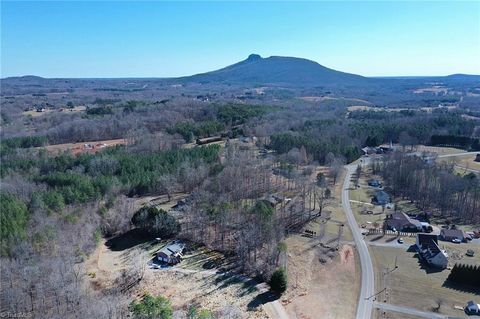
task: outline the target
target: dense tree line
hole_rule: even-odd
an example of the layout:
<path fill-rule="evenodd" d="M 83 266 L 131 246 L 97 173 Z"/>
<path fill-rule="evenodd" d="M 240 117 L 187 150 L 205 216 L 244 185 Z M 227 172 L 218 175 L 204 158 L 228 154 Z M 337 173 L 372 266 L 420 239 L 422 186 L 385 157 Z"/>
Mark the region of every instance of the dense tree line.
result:
<path fill-rule="evenodd" d="M 175 124 L 173 127 L 167 128 L 167 132 L 171 134 L 179 133 L 187 142 L 192 142 L 196 138 L 201 138 L 211 136 L 219 133 L 223 131 L 225 127 L 223 123 L 216 121 L 207 121 L 199 123 L 185 122 Z"/>
<path fill-rule="evenodd" d="M 344 156 L 348 162 L 350 162 L 358 158 L 361 154 L 360 148 L 344 140 L 337 138 L 333 138 L 330 140 L 321 139 L 314 137 L 289 133 L 280 133 L 280 134 L 271 135 L 269 147 L 279 153 L 286 153 L 292 149 L 304 147 L 308 153 L 316 160 L 323 164 L 326 162 L 327 154 L 331 153 Z"/>
<path fill-rule="evenodd" d="M 91 115 L 107 115 L 112 114 L 114 113 L 111 106 L 100 106 L 98 107 L 87 107 L 86 112 L 86 114 Z"/>
<path fill-rule="evenodd" d="M 445 146 L 456 147 L 471 151 L 480 151 L 480 139 L 476 138 L 466 137 L 468 136 L 446 135 L 432 135 L 430 142 L 430 145 L 437 146 Z"/>
<path fill-rule="evenodd" d="M 15 137 L 6 139 L 2 139 L 0 143 L 0 154 L 5 154 L 12 151 L 17 148 L 25 148 L 38 147 L 43 146 L 47 144 L 47 138 L 44 136 L 22 136 L 20 137 Z"/>
<path fill-rule="evenodd" d="M 410 156 L 400 153 L 396 153 L 390 156 L 385 156 L 383 160 L 373 164 L 374 172 L 380 174 L 384 179 L 386 184 L 390 188 L 394 195 L 409 199 L 415 203 L 417 207 L 423 210 L 434 210 L 438 215 L 449 218 L 456 219 L 465 223 L 479 223 L 480 217 L 478 213 L 480 209 L 480 179 L 474 174 L 467 175 L 462 177 L 453 172 L 454 165 L 444 164 L 432 164 L 422 158 L 415 156 Z"/>

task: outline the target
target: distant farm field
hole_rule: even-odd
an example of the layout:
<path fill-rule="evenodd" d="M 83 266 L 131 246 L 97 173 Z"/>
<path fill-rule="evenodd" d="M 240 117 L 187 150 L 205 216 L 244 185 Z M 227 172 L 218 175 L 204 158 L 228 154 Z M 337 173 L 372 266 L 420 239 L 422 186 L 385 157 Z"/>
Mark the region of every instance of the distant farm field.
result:
<path fill-rule="evenodd" d="M 36 149 L 44 149 L 51 153 L 56 154 L 67 150 L 71 151 L 74 155 L 82 153 L 94 153 L 106 147 L 111 147 L 117 145 L 126 145 L 126 139 L 113 139 L 111 140 L 103 140 L 99 141 L 89 142 L 70 143 L 50 145 L 44 147 L 40 147 Z"/>

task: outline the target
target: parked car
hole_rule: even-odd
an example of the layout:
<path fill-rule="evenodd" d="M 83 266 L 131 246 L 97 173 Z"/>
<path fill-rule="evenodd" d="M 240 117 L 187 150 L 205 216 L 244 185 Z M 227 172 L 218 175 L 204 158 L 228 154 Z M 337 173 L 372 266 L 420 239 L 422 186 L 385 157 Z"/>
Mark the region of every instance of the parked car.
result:
<path fill-rule="evenodd" d="M 474 257 L 475 253 L 474 250 L 470 249 L 468 249 L 466 253 L 466 255 L 470 257 Z"/>
<path fill-rule="evenodd" d="M 400 238 L 396 241 L 400 244 L 403 244 L 404 243 L 404 239 L 402 238 Z"/>
<path fill-rule="evenodd" d="M 452 243 L 460 244 L 462 241 L 460 239 L 456 238 L 454 238 L 453 240 L 452 238 Z"/>
<path fill-rule="evenodd" d="M 469 301 L 467 304 L 467 306 L 465 308 L 465 312 L 470 315 L 480 315 L 480 305 L 473 301 Z"/>

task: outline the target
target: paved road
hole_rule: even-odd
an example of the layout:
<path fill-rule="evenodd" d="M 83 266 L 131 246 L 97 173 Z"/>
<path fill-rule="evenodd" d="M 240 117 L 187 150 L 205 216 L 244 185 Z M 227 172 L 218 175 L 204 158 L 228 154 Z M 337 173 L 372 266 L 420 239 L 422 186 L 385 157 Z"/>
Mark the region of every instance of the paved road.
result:
<path fill-rule="evenodd" d="M 464 170 L 470 172 L 476 173 L 480 173 L 480 171 L 475 169 L 471 169 L 463 166 L 457 165 L 455 165 L 455 167 L 461 170 Z"/>
<path fill-rule="evenodd" d="M 432 312 L 428 312 L 422 311 L 412 308 L 382 303 L 375 302 L 373 307 L 389 311 L 406 314 L 418 317 L 432 319 L 446 319 L 449 317 L 448 316 Z"/>
<path fill-rule="evenodd" d="M 480 152 L 476 151 L 477 152 L 468 152 L 458 153 L 450 154 L 438 155 L 438 158 L 442 158 L 455 157 L 460 156 L 475 155 L 480 153 Z"/>
<path fill-rule="evenodd" d="M 368 248 L 364 240 L 359 227 L 356 221 L 350 206 L 349 195 L 350 180 L 353 172 L 356 168 L 356 165 L 350 165 L 346 166 L 346 171 L 342 192 L 342 206 L 345 213 L 352 232 L 353 236 L 360 258 L 362 276 L 361 277 L 361 287 L 359 301 L 357 307 L 356 319 L 370 319 L 371 317 L 373 305 L 374 283 L 374 274 L 372 261 L 369 252 Z"/>

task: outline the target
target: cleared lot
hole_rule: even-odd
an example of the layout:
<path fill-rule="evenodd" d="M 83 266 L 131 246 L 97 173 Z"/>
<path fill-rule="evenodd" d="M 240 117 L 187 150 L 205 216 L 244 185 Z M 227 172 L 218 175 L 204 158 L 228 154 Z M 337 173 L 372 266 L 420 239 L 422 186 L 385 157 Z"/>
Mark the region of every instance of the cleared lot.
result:
<path fill-rule="evenodd" d="M 354 247 L 348 243 L 352 240 L 352 235 L 347 223 L 345 214 L 341 208 L 341 182 L 336 185 L 330 185 L 333 197 L 330 203 L 324 210 L 324 214 L 304 227 L 317 235 L 311 238 L 301 234 L 293 234 L 285 241 L 288 248 L 288 265 L 289 287 L 282 299 L 290 318 L 302 318 L 306 319 L 325 318 L 332 318 L 349 319 L 355 317 L 360 286 L 360 269 L 358 255 Z M 343 176 L 337 179 L 343 180 Z M 341 233 L 339 238 L 339 229 Z"/>

